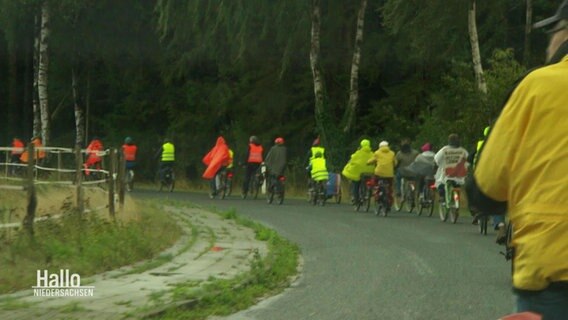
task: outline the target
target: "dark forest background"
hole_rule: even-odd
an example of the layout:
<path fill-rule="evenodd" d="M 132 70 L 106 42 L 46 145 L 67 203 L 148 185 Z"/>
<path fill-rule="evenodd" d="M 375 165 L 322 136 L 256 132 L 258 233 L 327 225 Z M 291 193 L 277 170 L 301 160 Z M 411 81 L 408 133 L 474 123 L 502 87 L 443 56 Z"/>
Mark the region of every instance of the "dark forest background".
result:
<path fill-rule="evenodd" d="M 403 136 L 411 138 L 417 148 L 428 140 L 441 147 L 451 131 L 460 134 L 464 146 L 471 150 L 485 127 L 494 121 L 514 81 L 526 70 L 543 64 L 546 44 L 544 32 L 527 30 L 526 25 L 554 13 L 556 1 L 532 0 L 497 0 L 477 2 L 476 17 L 481 59 L 487 84 L 487 95 L 480 94 L 477 87 L 468 32 L 468 10 L 472 0 L 367 0 L 358 78 L 358 102 L 352 128 L 344 130 L 360 1 L 330 0 L 274 0 L 194 0 L 190 1 L 108 0 L 0 0 L 0 144 L 8 146 L 15 135 L 29 140 L 34 133 L 34 75 L 37 71 L 36 43 L 40 32 L 42 7 L 49 6 L 49 20 L 47 88 L 50 125 L 49 145 L 72 147 L 77 139 L 76 110 L 82 110 L 85 135 L 80 139 L 83 144 L 94 136 L 100 137 L 106 146 L 120 146 L 126 136 L 131 136 L 140 147 L 140 171 L 151 177 L 155 169 L 153 154 L 164 136 L 171 137 L 177 146 L 179 169 L 190 178 L 198 177 L 202 169 L 201 158 L 214 143 L 218 135 L 223 135 L 235 151 L 238 160 L 245 148 L 249 135 L 258 135 L 267 149 L 277 135 L 285 138 L 290 151 L 292 168 L 300 168 L 311 142 L 324 130 L 332 167 L 339 171 L 363 137 L 371 138 L 375 149 L 380 140 L 389 140 L 395 147 Z M 312 11 L 316 3 L 321 9 L 320 68 L 324 85 L 323 116 L 314 116 L 314 82 L 310 62 Z"/>

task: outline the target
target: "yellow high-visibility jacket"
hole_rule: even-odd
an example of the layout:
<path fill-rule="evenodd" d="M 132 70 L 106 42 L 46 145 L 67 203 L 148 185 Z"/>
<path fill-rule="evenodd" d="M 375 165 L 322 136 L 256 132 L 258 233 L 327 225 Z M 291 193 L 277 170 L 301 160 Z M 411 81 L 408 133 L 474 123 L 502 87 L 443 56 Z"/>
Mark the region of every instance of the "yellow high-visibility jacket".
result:
<path fill-rule="evenodd" d="M 540 290 L 555 282 L 568 282 L 568 139 L 567 135 L 568 121 L 568 55 L 562 61 L 533 71 L 521 81 L 508 100 L 500 116 L 484 144 L 479 156 L 477 166 L 474 174 L 477 191 L 488 198 L 479 203 L 506 203 L 506 209 L 513 226 L 512 244 L 515 249 L 513 277 L 514 288 L 526 290 Z"/>

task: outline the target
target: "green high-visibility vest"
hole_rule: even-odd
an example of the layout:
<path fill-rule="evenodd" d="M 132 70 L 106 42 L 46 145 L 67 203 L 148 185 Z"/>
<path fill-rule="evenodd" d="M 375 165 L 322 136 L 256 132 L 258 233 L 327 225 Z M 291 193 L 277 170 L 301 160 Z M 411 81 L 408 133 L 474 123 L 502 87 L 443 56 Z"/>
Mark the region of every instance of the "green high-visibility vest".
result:
<path fill-rule="evenodd" d="M 168 142 L 169 143 L 165 143 L 162 147 L 162 150 L 161 161 L 166 162 L 176 161 L 175 160 L 175 148 L 173 144 Z"/>

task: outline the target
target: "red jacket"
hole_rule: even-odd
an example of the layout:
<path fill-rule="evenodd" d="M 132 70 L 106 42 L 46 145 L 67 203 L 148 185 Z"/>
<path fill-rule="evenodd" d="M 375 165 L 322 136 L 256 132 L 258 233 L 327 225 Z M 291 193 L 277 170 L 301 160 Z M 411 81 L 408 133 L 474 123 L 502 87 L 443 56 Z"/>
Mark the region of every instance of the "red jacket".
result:
<path fill-rule="evenodd" d="M 124 144 L 122 147 L 123 153 L 126 161 L 134 161 L 136 160 L 137 146 L 133 144 Z"/>

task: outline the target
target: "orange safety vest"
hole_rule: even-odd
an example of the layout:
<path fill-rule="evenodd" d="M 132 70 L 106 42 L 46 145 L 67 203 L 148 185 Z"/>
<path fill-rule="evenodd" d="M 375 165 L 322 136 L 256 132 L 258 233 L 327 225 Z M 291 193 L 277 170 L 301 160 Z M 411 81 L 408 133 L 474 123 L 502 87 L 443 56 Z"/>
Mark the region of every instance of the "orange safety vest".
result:
<path fill-rule="evenodd" d="M 256 145 L 251 143 L 250 145 L 249 143 L 249 156 L 247 162 L 250 163 L 262 163 L 263 159 L 262 160 L 263 147 L 260 145 Z"/>
<path fill-rule="evenodd" d="M 122 147 L 124 156 L 126 161 L 135 161 L 136 159 L 137 146 L 133 144 L 132 145 L 124 144 Z"/>

